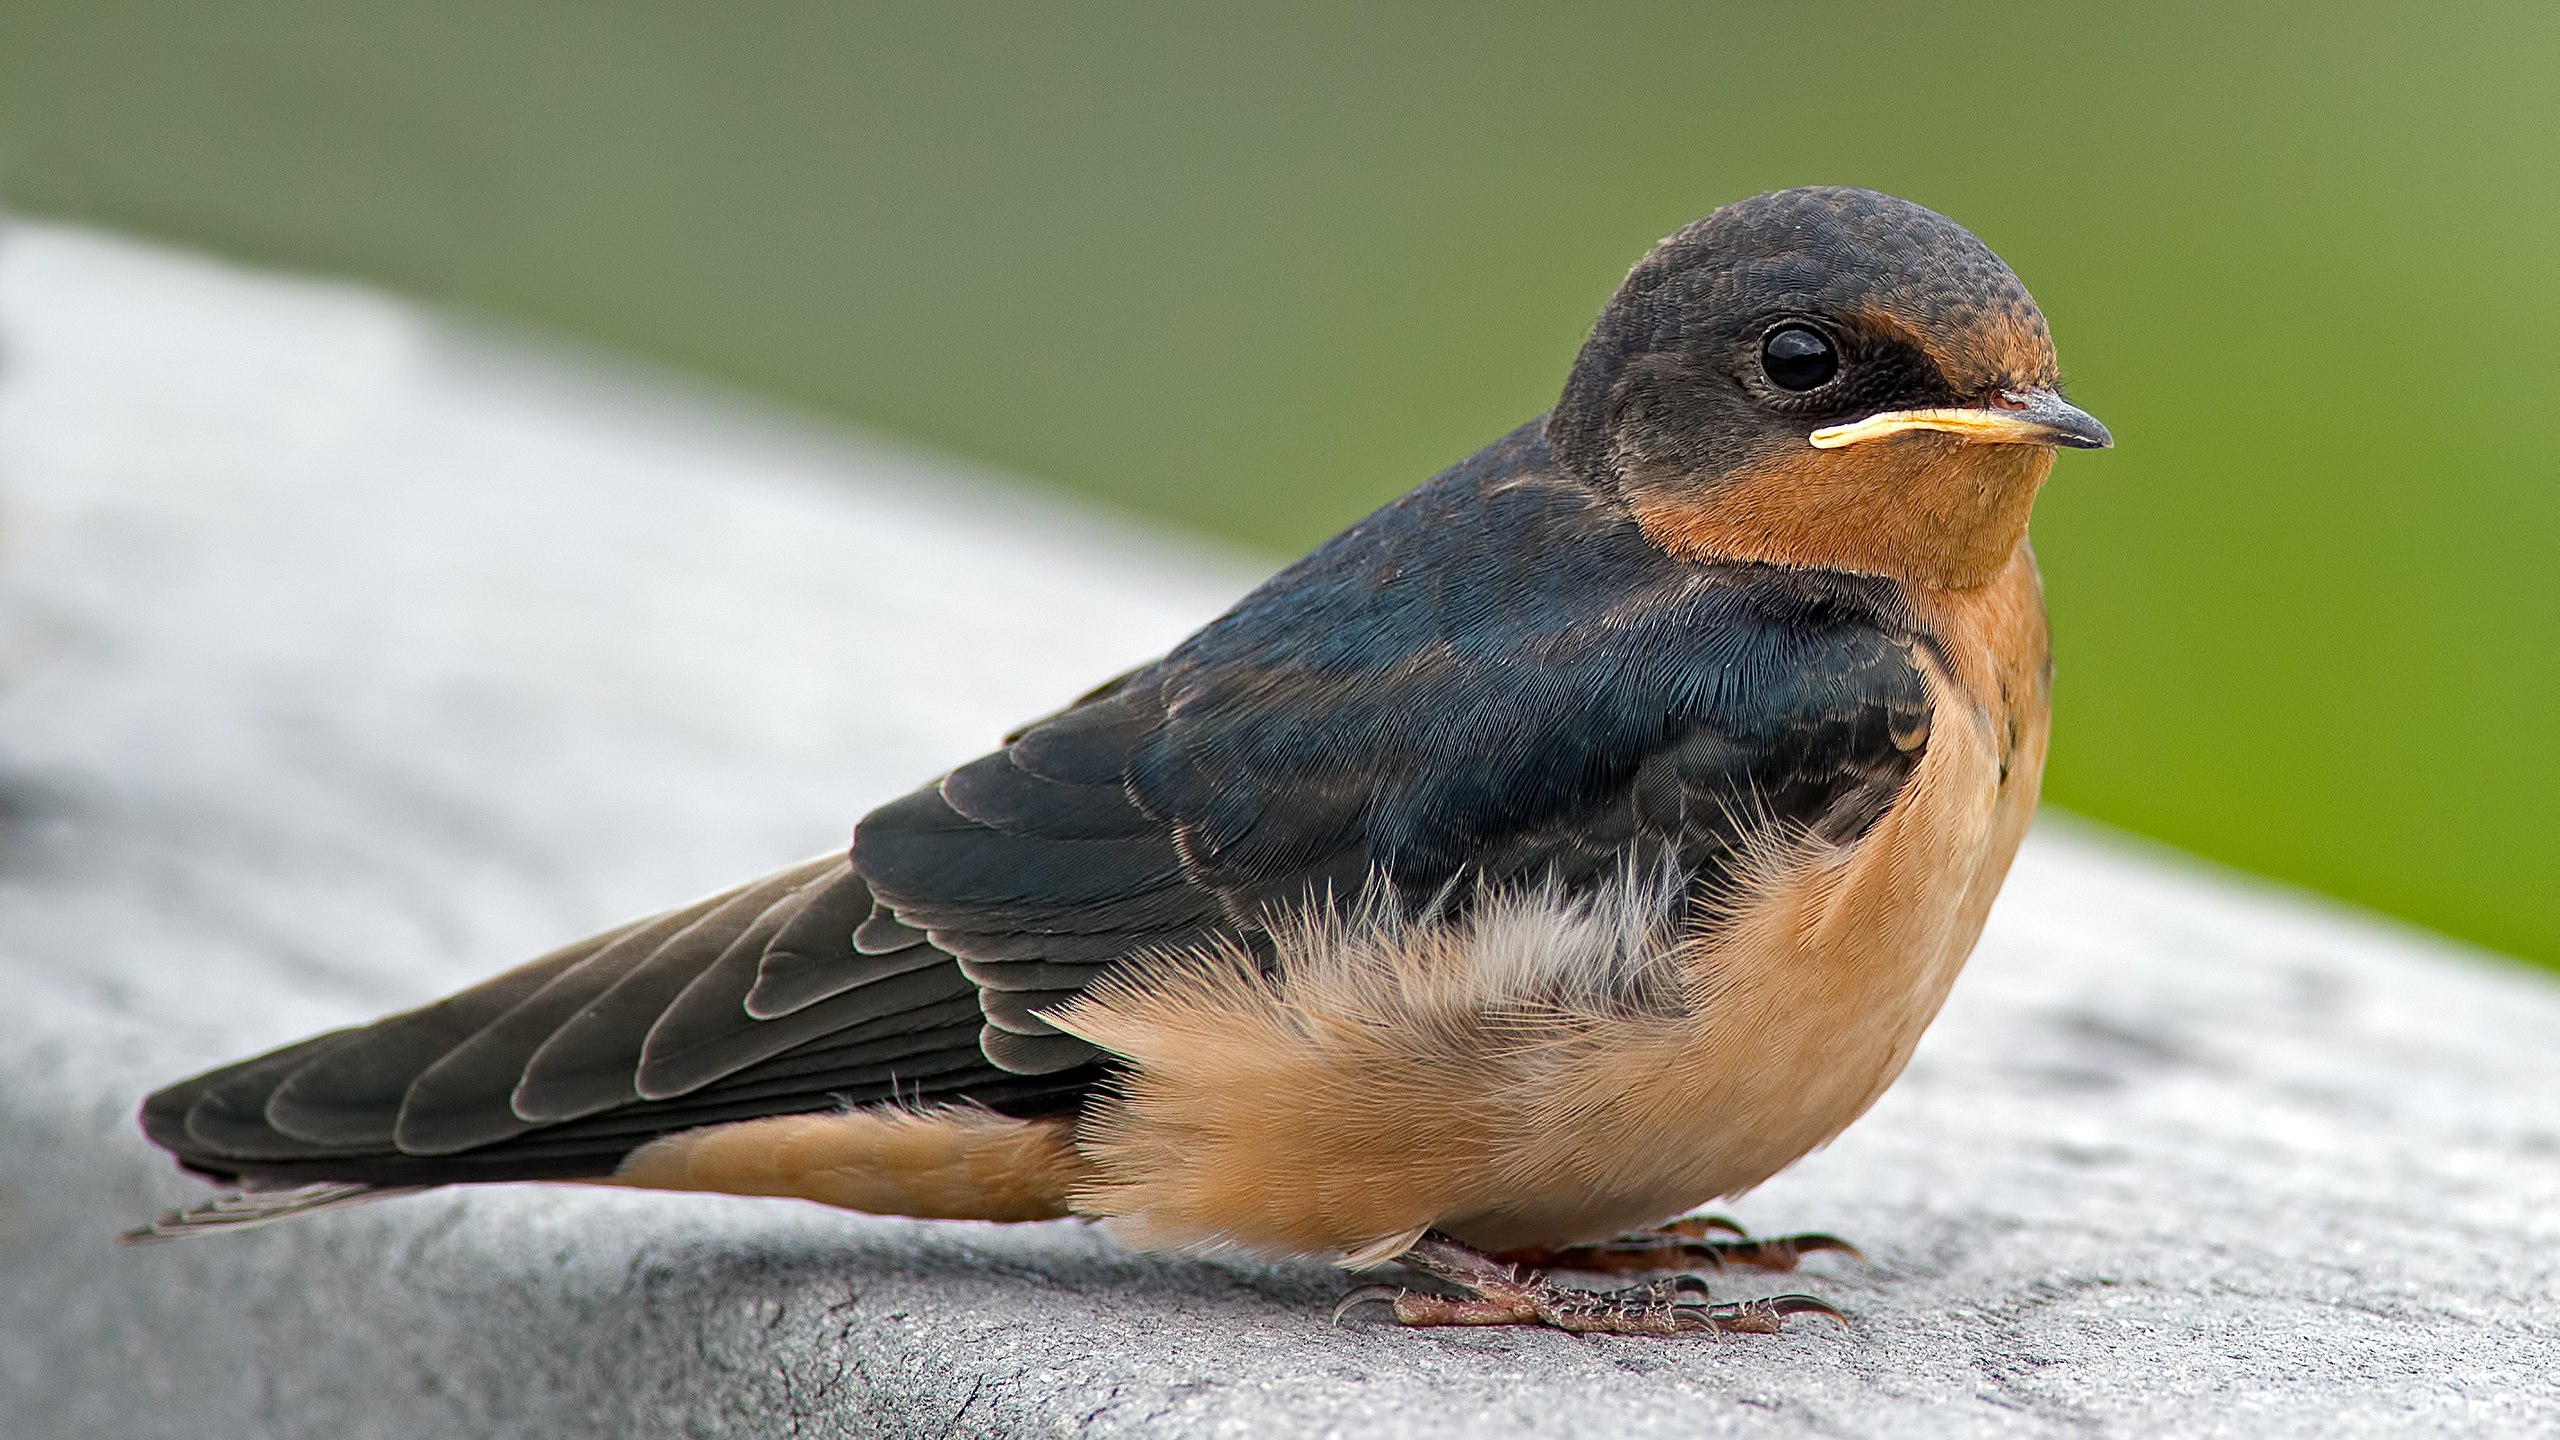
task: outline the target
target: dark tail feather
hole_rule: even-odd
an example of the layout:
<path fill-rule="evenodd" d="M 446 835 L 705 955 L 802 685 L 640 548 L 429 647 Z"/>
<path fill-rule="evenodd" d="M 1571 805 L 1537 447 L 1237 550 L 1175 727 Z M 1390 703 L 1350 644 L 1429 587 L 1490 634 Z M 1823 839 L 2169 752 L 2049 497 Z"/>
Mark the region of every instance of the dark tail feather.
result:
<path fill-rule="evenodd" d="M 423 1192 L 427 1186 L 380 1186 L 357 1183 L 321 1183 L 282 1189 L 233 1193 L 196 1206 L 165 1212 L 151 1223 L 118 1234 L 117 1242 L 126 1247 L 153 1244 L 207 1234 L 252 1229 L 294 1217 Z"/>

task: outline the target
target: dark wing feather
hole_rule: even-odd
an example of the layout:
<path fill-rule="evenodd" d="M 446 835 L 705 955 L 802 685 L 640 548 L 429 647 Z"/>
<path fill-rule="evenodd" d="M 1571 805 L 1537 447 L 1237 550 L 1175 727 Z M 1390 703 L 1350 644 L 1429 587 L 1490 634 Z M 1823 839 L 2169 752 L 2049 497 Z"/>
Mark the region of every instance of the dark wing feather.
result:
<path fill-rule="evenodd" d="M 516 1109 L 513 1098 L 532 1060 L 556 1033 L 610 993 L 616 984 L 729 897 L 718 896 L 570 948 L 578 957 L 540 989 L 409 1075 L 392 1138 L 397 1149 L 415 1154 L 447 1154 L 503 1142 L 537 1127 L 539 1120 Z M 474 992 L 466 991 L 443 1004 L 466 1003 Z"/>
<path fill-rule="evenodd" d="M 781 924 L 783 901 L 814 878 L 803 866 L 744 886 L 657 946 L 546 1038 L 526 1063 L 509 1103 L 517 1114 L 540 1125 L 568 1121 L 639 1101 L 634 1062 L 654 1027 L 691 985 L 733 952 L 759 960 Z M 816 865 L 832 867 L 841 863 L 830 859 Z"/>
<path fill-rule="evenodd" d="M 757 1019 L 775 1019 L 867 982 L 876 975 L 899 973 L 897 968 L 874 971 L 847 962 L 844 937 L 852 933 L 856 950 L 867 955 L 889 955 L 923 943 L 922 933 L 912 932 L 893 937 L 876 931 L 870 944 L 863 943 L 862 928 L 877 909 L 869 887 L 849 868 L 830 872 L 822 884 L 813 884 L 762 955 L 755 959 L 750 988 L 742 1000 L 747 1014 Z"/>
<path fill-rule="evenodd" d="M 195 1156 L 207 1149 L 251 1159 L 288 1158 L 315 1153 L 319 1147 L 283 1134 L 265 1120 L 265 1105 L 276 1089 L 299 1067 L 363 1032 L 352 1030 L 321 1037 L 226 1069 L 196 1085 L 184 1108 L 177 1153 L 194 1164 Z M 174 1106 L 177 1097 L 170 1097 L 166 1104 Z"/>
<path fill-rule="evenodd" d="M 326 1147 L 377 1146 L 390 1144 L 409 1084 L 418 1072 L 541 988 L 573 958 L 553 956 L 512 971 L 445 1002 L 368 1026 L 365 1044 L 336 1044 L 285 1074 L 259 1109 L 265 1122 L 287 1137 Z"/>
<path fill-rule="evenodd" d="M 575 1178 L 609 1173 L 631 1149 L 662 1133 L 725 1120 L 899 1099 L 990 1098 L 1027 1105 L 1081 1089 L 1083 1076 L 1024 1085 L 990 1062 L 977 1043 L 984 1020 L 977 989 L 952 957 L 919 944 L 883 957 L 854 952 L 850 932 L 874 902 L 845 857 L 830 856 L 569 947 L 426 1008 L 298 1044 L 166 1089 L 144 1105 L 145 1131 L 199 1171 L 271 1186 L 329 1180 L 404 1185 L 475 1179 Z M 794 971 L 799 1003 L 767 1020 L 745 1006 L 767 960 Z"/>

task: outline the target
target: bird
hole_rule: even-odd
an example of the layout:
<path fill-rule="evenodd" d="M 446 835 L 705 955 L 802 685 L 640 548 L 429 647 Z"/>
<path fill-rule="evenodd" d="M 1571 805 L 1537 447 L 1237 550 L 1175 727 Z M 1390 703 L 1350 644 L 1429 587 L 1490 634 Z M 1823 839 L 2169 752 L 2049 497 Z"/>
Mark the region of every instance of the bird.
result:
<path fill-rule="evenodd" d="M 1838 1309 L 1809 1294 L 1717 1302 L 1699 1271 L 1851 1248 L 1830 1234 L 1759 1238 L 1703 1213 L 1834 1139 L 1894 1082 L 1955 981 L 2034 814 L 2049 735 L 2050 645 L 2029 517 L 2059 449 L 2110 447 L 2108 429 L 2066 399 L 2046 319 L 2019 278 L 1973 233 L 1921 205 L 1866 189 L 1808 186 L 1731 202 L 1653 245 L 1605 304 L 1551 408 L 1314 548 L 1163 655 L 1004 737 L 998 748 L 859 818 L 849 848 L 573 943 L 432 1004 L 216 1069 L 151 1094 L 139 1124 L 188 1171 L 237 1190 L 128 1233 L 140 1242 L 244 1228 L 451 1184 L 539 1181 L 796 1198 L 873 1214 L 1015 1222 L 1084 1216 L 1138 1250 L 1324 1258 L 1356 1271 L 1400 1264 L 1421 1286 L 1360 1285 L 1336 1309 L 1414 1326 L 1514 1324 L 1621 1334 L 1760 1332 Z M 1559 1275 L 1680 1272 L 1627 1288 L 1578 1288 Z"/>

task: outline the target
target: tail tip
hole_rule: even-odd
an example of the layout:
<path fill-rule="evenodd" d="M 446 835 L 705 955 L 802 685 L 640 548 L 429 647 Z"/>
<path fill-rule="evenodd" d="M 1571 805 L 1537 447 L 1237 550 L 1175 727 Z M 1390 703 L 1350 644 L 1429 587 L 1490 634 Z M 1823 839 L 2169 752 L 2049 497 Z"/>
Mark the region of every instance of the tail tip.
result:
<path fill-rule="evenodd" d="M 286 1188 L 233 1192 L 193 1206 L 164 1212 L 151 1222 L 117 1233 L 115 1243 L 128 1249 L 207 1234 L 252 1229 L 314 1213 L 420 1192 L 424 1186 L 384 1186 L 352 1182 L 327 1182 Z"/>

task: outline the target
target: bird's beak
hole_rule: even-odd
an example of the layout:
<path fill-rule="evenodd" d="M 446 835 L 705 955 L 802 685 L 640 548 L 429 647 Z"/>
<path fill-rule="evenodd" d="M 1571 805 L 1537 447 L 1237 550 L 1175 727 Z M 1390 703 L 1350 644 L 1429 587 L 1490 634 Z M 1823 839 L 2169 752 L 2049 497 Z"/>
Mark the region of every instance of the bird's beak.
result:
<path fill-rule="evenodd" d="M 2051 389 L 1998 390 L 1984 406 L 1913 409 L 1878 413 L 1856 421 L 1814 430 L 1808 439 L 1815 448 L 1841 448 L 1911 430 L 1929 430 L 1950 434 L 1973 443 L 2043 445 L 2090 449 L 2110 448 L 2113 439 L 2105 426 L 2093 416 L 2067 402 Z"/>

